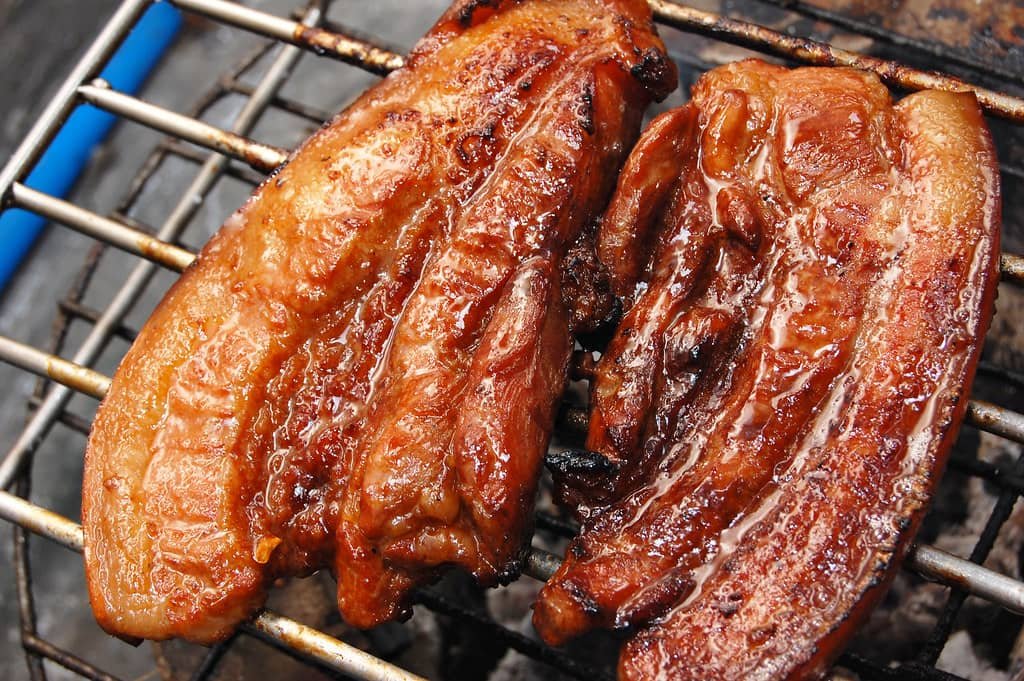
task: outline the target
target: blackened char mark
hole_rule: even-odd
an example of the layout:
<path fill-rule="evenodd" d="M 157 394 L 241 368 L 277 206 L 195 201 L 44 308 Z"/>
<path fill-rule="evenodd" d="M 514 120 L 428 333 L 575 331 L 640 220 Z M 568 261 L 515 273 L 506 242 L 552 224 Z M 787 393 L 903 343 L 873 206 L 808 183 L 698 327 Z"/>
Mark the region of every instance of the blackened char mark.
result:
<path fill-rule="evenodd" d="M 592 77 L 585 85 L 581 94 L 580 99 L 577 105 L 577 117 L 581 126 L 588 134 L 593 135 L 595 131 L 594 108 L 595 84 Z"/>
<path fill-rule="evenodd" d="M 641 52 L 639 62 L 631 67 L 630 74 L 649 90 L 657 93 L 657 100 L 662 100 L 668 93 L 663 90 L 665 83 L 674 81 L 676 76 L 676 69 L 673 63 L 668 60 L 666 54 L 651 46 Z"/>
<path fill-rule="evenodd" d="M 596 494 L 613 484 L 619 471 L 619 466 L 600 452 L 584 450 L 571 449 L 550 453 L 545 457 L 545 465 L 551 472 L 558 482 L 555 500 L 568 507 L 578 507 L 576 496 L 581 489 L 584 494 Z"/>
<path fill-rule="evenodd" d="M 622 304 L 614 295 L 608 270 L 598 257 L 595 243 L 598 226 L 596 221 L 582 231 L 566 252 L 560 268 L 563 298 L 569 312 L 571 333 L 586 347 L 599 350 L 603 345 L 600 341 L 613 332 L 622 315 Z"/>
<path fill-rule="evenodd" d="M 457 14 L 459 23 L 465 28 L 469 28 L 478 25 L 500 10 L 503 5 L 512 4 L 517 4 L 522 0 L 470 0 L 462 5 Z"/>
<path fill-rule="evenodd" d="M 632 56 L 623 66 L 650 94 L 655 100 L 660 102 L 678 86 L 678 71 L 674 63 L 663 49 L 663 45 L 650 42 L 648 37 L 654 30 L 653 20 L 648 21 L 646 26 L 640 26 L 628 17 L 619 14 L 617 21 L 631 45 Z"/>
<path fill-rule="evenodd" d="M 619 467 L 604 455 L 598 452 L 585 450 L 575 450 L 571 449 L 548 454 L 545 460 L 546 466 L 551 470 L 560 474 L 613 474 L 618 471 Z"/>

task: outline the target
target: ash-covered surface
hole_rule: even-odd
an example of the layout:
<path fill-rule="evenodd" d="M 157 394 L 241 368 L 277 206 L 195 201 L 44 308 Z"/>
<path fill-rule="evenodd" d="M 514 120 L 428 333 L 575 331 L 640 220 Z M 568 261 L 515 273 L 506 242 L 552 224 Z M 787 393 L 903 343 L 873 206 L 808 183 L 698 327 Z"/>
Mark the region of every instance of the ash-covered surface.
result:
<path fill-rule="evenodd" d="M 526 577 L 504 588 L 483 592 L 463 578 L 450 577 L 429 591 L 427 598 L 465 610 L 469 617 L 438 614 L 420 605 L 411 621 L 361 633 L 343 625 L 336 612 L 331 578 L 321 575 L 284 584 L 272 596 L 271 607 L 429 678 L 513 680 L 568 678 L 522 654 L 475 619 L 487 615 L 520 636 L 519 648 L 537 640 L 528 619 L 540 583 Z M 888 598 L 854 642 L 852 652 L 883 664 L 938 660 L 938 667 L 966 678 L 993 681 L 1021 677 L 1024 658 L 1021 619 L 977 598 L 968 598 L 951 625 L 949 641 L 934 651 L 934 630 L 950 598 L 950 590 L 901 572 Z M 116 1 L 0 0 L 0 31 L 7 59 L 0 63 L 0 160 L 5 159 Z M 87 603 L 79 557 L 36 538 L 31 545 L 40 634 L 125 679 L 187 679 L 209 651 L 179 642 L 134 648 L 104 635 L 93 622 Z M 1007 513 L 985 565 L 1020 579 L 1024 544 L 1024 514 L 999 487 L 963 473 L 965 462 L 985 460 L 1016 476 L 1023 475 L 1018 445 L 965 427 L 954 456 L 962 463 L 948 472 L 920 538 L 960 556 L 970 555 L 998 503 Z M 1016 3 L 903 0 L 877 2 L 814 0 L 814 4 L 849 11 L 881 26 L 947 42 L 950 48 L 1001 63 L 1019 59 L 1020 25 Z M 0 301 L 0 333 L 45 348 L 57 301 L 66 293 L 92 242 L 63 228 L 51 228 Z M 175 111 L 185 111 L 240 59 L 264 41 L 239 30 L 192 20 L 141 96 Z M 929 68 L 943 68 L 973 81 L 1021 95 L 1020 88 L 960 65 L 946 69 L 931 56 L 909 52 L 779 8 L 776 0 L 745 2 L 702 0 L 691 4 L 755 20 L 778 30 L 829 40 L 840 46 Z M 1024 412 L 1024 386 L 1015 375 L 1024 373 L 1024 292 L 1003 284 L 996 319 L 986 343 L 985 360 L 1000 370 L 980 374 L 974 395 Z M 114 208 L 160 135 L 133 124 L 122 124 L 96 155 L 72 200 L 105 215 Z M 446 0 L 335 1 L 330 17 L 406 50 L 447 5 Z M 41 446 L 33 470 L 33 501 L 77 520 L 84 436 L 57 425 Z M 329 59 L 305 56 L 282 94 L 331 113 L 340 109 L 376 78 Z M 249 635 L 240 635 L 217 665 L 214 678 L 337 678 L 310 668 Z M 1005 251 L 1023 253 L 1024 128 L 996 121 L 991 122 L 1004 165 Z M 682 68 L 682 89 L 651 113 L 683 103 L 686 89 L 704 69 L 753 54 L 739 48 L 670 30 L 661 31 Z M 0 614 L 6 624 L 0 643 L 0 679 L 27 677 L 19 642 L 10 540 L 0 541 Z M 145 190 L 131 215 L 153 226 L 165 219 L 197 168 L 175 160 L 165 164 Z M 27 373 L 0 365 L 0 453 L 14 444 L 35 381 Z M 221 180 L 183 238 L 192 248 L 200 245 L 245 198 L 251 188 L 235 180 Z M 84 301 L 99 308 L 108 303 L 136 259 L 108 250 L 87 290 Z M 311 132 L 316 124 L 279 113 L 266 115 L 251 136 L 275 144 L 291 147 Z M 578 642 L 570 649 L 577 661 L 596 674 L 613 672 L 617 641 L 601 633 Z M 161 273 L 129 317 L 128 324 L 138 328 L 173 277 Z M 211 108 L 204 119 L 227 128 L 243 101 L 233 96 Z M 299 0 L 246 0 L 246 4 L 286 17 Z M 110 374 L 127 344 L 115 339 L 96 368 Z M 970 14 L 968 37 L 950 27 L 948 7 Z M 565 540 L 541 530 L 534 543 L 561 552 Z M 76 396 L 69 411 L 90 419 L 95 402 Z M 70 356 L 89 328 L 76 322 L 63 355 Z M 252 84 L 269 62 L 264 58 L 244 79 Z M 72 678 L 71 674 L 49 664 L 50 678 Z M 1008 46 L 1002 57 L 985 32 Z M 838 678 L 858 678 L 854 672 L 841 670 Z M 942 20 L 938 30 L 928 26 L 931 19 Z"/>

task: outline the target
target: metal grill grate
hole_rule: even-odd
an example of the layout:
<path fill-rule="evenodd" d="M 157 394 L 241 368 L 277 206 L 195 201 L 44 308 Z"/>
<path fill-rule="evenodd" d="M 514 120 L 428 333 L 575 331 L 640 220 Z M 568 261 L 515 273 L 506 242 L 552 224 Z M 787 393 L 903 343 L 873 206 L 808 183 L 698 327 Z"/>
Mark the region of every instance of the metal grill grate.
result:
<path fill-rule="evenodd" d="M 76 523 L 28 501 L 33 454 L 56 422 L 87 435 L 90 424 L 65 408 L 77 392 L 100 399 L 109 387 L 109 378 L 91 369 L 114 337 L 131 342 L 135 332 L 124 320 L 160 269 L 181 272 L 195 256 L 179 240 L 210 190 L 225 175 L 253 186 L 286 159 L 287 151 L 247 137 L 265 112 L 276 109 L 318 124 L 329 114 L 278 93 L 305 51 L 337 59 L 380 76 L 402 65 L 404 58 L 372 41 L 344 34 L 343 29 L 324 20 L 322 3 L 313 2 L 292 21 L 222 0 L 170 0 L 181 9 L 234 28 L 258 33 L 271 39 L 262 50 L 231 72 L 186 116 L 118 92 L 95 76 L 152 0 L 125 0 L 62 86 L 0 174 L 3 208 L 22 207 L 97 240 L 72 290 L 60 301 L 52 347 L 43 350 L 0 336 L 0 360 L 43 377 L 30 401 L 31 415 L 12 449 L 0 460 L 0 517 L 15 523 L 15 559 L 23 644 L 32 678 L 44 678 L 43 658 L 90 679 L 110 679 L 108 674 L 37 634 L 27 547 L 32 532 L 79 552 L 83 533 Z M 108 218 L 28 187 L 22 182 L 73 108 L 83 101 L 169 135 L 150 156 L 119 206 Z M 918 661 L 888 668 L 854 655 L 843 656 L 842 664 L 870 678 L 958 679 L 933 667 L 965 599 L 971 593 L 1015 612 L 1024 612 L 1024 583 L 981 567 L 1024 486 L 1024 467 L 1018 463 L 1010 472 L 981 461 L 953 459 L 953 468 L 993 483 L 999 490 L 999 499 L 969 558 L 964 559 L 925 545 L 914 548 L 906 567 L 950 587 L 949 601 Z M 661 24 L 803 63 L 854 66 L 874 71 L 889 85 L 904 89 L 973 89 L 988 114 L 1024 125 L 1024 100 L 941 75 L 862 55 L 663 0 L 649 0 Z M 410 679 L 418 677 L 324 633 L 269 611 L 263 611 L 242 630 L 312 663 L 359 679 Z M 605 671 L 592 669 L 563 652 L 546 647 L 434 591 L 421 593 L 419 603 L 438 613 L 477 622 L 505 645 L 580 679 L 604 678 Z M 192 182 L 158 230 L 144 226 L 130 216 L 161 164 L 171 157 L 199 167 Z M 140 258 L 113 299 L 102 309 L 86 303 L 85 289 L 107 244 Z M 1024 444 L 1024 416 L 982 400 L 971 400 L 966 419 L 971 426 Z M 762 0 L 930 55 L 945 60 L 952 56 L 937 46 L 900 39 L 872 25 L 846 21 L 805 3 Z M 247 98 L 230 131 L 219 129 L 199 120 L 203 112 L 227 95 Z M 538 579 L 549 577 L 559 558 L 535 548 L 525 572 Z M 1004 284 L 1024 285 L 1024 258 L 1003 253 L 1001 265 Z M 90 331 L 68 360 L 60 358 L 71 322 L 87 322 Z M 1021 75 L 961 59 L 952 62 L 1006 82 L 1022 83 Z M 212 649 L 192 678 L 206 679 L 236 638 Z M 246 84 L 240 74 L 277 48 L 275 56 L 256 86 Z M 574 529 L 552 517 L 540 516 L 538 527 L 568 537 Z M 1024 177 L 1019 168 L 1003 166 L 1004 175 Z M 981 371 L 1019 378 L 985 365 Z M 184 142 L 208 149 L 209 155 Z"/>

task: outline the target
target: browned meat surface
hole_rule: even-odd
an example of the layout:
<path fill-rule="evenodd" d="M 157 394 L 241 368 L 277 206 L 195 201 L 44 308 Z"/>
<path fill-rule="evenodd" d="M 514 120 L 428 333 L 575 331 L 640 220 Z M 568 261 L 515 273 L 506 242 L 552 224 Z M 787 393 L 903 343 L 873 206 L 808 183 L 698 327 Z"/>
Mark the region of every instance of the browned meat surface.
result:
<path fill-rule="evenodd" d="M 570 245 L 563 260 L 561 269 L 563 298 L 567 304 L 570 317 L 570 330 L 578 340 L 584 340 L 592 334 L 614 328 L 621 314 L 621 304 L 613 292 L 607 267 L 599 260 L 596 248 L 596 233 L 599 224 L 595 222 L 581 232 L 574 243 Z"/>
<path fill-rule="evenodd" d="M 619 464 L 617 474 L 564 476 L 564 496 L 576 502 L 585 526 L 561 569 L 542 591 L 534 622 L 546 640 L 556 644 L 593 627 L 644 626 L 621 656 L 620 677 L 627 679 L 756 679 L 812 677 L 824 671 L 890 580 L 930 498 L 957 430 L 991 313 L 998 274 L 999 170 L 985 123 L 971 94 L 914 93 L 895 106 L 874 76 L 844 69 L 784 69 L 752 60 L 714 70 L 698 81 L 691 105 L 660 117 L 644 135 L 622 175 L 599 241 L 606 258 L 619 291 L 636 299 L 596 370 L 588 445 Z M 661 150 L 679 144 L 678 171 Z"/>
<path fill-rule="evenodd" d="M 514 573 L 530 528 L 536 479 L 565 377 L 570 343 L 558 269 L 567 247 L 603 206 L 648 102 L 674 88 L 674 75 L 643 0 L 458 1 L 416 47 L 406 66 L 385 79 L 311 139 L 220 230 L 155 311 L 122 363 L 98 414 L 88 446 L 83 496 L 86 567 L 92 605 L 101 625 L 114 634 L 157 639 L 179 636 L 204 643 L 222 639 L 263 603 L 271 579 L 332 566 L 339 577 L 339 607 L 350 623 L 365 627 L 403 614 L 410 588 L 455 564 L 489 583 Z"/>

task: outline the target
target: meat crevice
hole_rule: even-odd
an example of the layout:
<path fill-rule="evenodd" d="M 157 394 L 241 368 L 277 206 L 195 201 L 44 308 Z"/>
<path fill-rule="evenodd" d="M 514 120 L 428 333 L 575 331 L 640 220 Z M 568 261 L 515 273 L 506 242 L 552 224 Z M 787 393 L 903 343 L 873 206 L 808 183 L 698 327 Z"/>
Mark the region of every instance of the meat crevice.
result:
<path fill-rule="evenodd" d="M 684 678 L 746 679 L 795 678 L 822 673 L 890 580 L 921 518 L 962 418 L 998 282 L 999 212 L 998 166 L 984 121 L 971 94 L 920 92 L 894 104 L 875 76 L 849 69 L 783 68 L 749 60 L 716 69 L 699 79 L 689 105 L 652 122 L 627 162 L 597 241 L 617 293 L 633 302 L 595 371 L 587 446 L 617 465 L 614 472 L 571 471 L 559 478 L 561 497 L 574 507 L 584 526 L 561 568 L 541 593 L 533 621 L 548 643 L 559 643 L 595 627 L 640 629 L 621 655 L 620 676 L 625 679 Z"/>
<path fill-rule="evenodd" d="M 559 268 L 567 249 L 603 207 L 647 103 L 676 85 L 643 0 L 572 0 L 504 2 L 458 1 L 413 50 L 406 64 L 367 92 L 314 136 L 230 218 L 159 305 L 123 361 L 97 416 L 87 449 L 83 498 L 86 567 L 93 609 L 102 627 L 117 635 L 159 639 L 177 636 L 206 643 L 222 639 L 263 604 L 271 580 L 331 567 L 339 579 L 339 608 L 350 623 L 362 627 L 405 615 L 411 588 L 456 565 L 489 584 L 515 575 L 530 527 L 535 484 L 566 375 L 570 342 Z"/>

